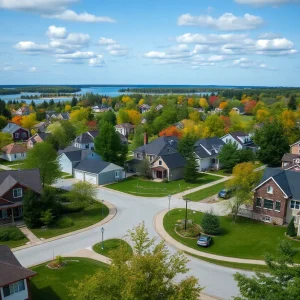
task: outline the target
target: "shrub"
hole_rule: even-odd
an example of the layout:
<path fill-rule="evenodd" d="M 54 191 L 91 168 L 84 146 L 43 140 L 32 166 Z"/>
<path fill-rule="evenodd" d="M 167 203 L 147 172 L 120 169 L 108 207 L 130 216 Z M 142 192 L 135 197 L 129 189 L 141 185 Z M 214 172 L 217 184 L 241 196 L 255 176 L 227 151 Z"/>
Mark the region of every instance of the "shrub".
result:
<path fill-rule="evenodd" d="M 41 216 L 40 220 L 43 224 L 47 226 L 51 224 L 53 222 L 54 218 L 53 213 L 52 215 L 52 210 L 50 209 L 45 210 L 47 211 L 41 212 Z"/>
<path fill-rule="evenodd" d="M 190 224 L 192 223 L 187 222 L 187 231 L 185 231 L 185 223 L 183 219 L 183 221 L 177 228 L 177 232 L 178 230 L 180 234 L 187 237 L 195 237 L 200 235 L 201 233 L 200 227 L 196 223 Z"/>
<path fill-rule="evenodd" d="M 20 240 L 24 238 L 25 238 L 25 236 L 18 228 L 14 227 L 4 227 L 0 228 L 0 241 L 7 241 L 11 240 L 15 241 Z"/>
<path fill-rule="evenodd" d="M 72 202 L 69 204 L 65 204 L 61 205 L 61 209 L 62 213 L 72 213 L 79 212 L 85 209 L 86 205 L 84 203 L 76 202 Z"/>
<path fill-rule="evenodd" d="M 59 228 L 67 228 L 72 226 L 73 224 L 74 226 L 74 221 L 69 217 L 62 217 L 64 218 L 60 218 L 56 223 L 56 226 Z"/>
<path fill-rule="evenodd" d="M 61 255 L 57 255 L 59 256 L 56 256 L 56 261 L 57 265 L 62 265 L 63 263 L 63 259 Z"/>
<path fill-rule="evenodd" d="M 218 217 L 216 216 L 211 212 L 206 212 L 203 216 L 201 221 L 201 225 L 202 229 L 206 234 L 210 234 L 215 235 L 219 234 L 221 230 L 220 227 L 220 222 Z"/>
<path fill-rule="evenodd" d="M 291 237 L 295 237 L 297 235 L 294 223 L 294 218 L 293 216 L 289 224 L 288 225 L 287 229 L 286 234 Z"/>

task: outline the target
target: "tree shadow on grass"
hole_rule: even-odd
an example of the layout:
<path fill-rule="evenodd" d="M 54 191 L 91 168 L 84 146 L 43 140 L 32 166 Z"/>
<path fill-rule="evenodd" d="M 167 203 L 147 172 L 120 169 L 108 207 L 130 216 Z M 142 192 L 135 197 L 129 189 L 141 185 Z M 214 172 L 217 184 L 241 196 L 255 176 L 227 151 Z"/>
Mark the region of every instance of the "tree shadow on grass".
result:
<path fill-rule="evenodd" d="M 49 286 L 42 288 L 38 288 L 32 281 L 31 283 L 31 288 L 32 300 L 42 300 L 40 299 L 47 300 L 61 300 L 62 298 Z"/>

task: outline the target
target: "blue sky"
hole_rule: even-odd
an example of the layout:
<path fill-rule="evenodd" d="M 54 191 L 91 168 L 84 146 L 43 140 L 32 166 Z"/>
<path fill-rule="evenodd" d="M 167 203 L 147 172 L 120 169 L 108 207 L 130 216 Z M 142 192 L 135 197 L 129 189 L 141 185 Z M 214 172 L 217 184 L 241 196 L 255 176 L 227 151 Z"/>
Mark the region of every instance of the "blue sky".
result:
<path fill-rule="evenodd" d="M 300 86 L 300 51 L 300 0 L 187 0 L 183 1 L 165 0 L 28 0 L 0 0 L 0 84 L 191 84 Z"/>

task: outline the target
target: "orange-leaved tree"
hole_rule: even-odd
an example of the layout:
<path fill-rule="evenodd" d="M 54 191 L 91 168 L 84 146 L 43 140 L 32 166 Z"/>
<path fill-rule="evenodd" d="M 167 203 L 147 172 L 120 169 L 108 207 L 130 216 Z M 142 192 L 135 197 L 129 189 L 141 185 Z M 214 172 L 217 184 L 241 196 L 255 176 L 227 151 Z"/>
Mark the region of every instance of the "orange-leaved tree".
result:
<path fill-rule="evenodd" d="M 179 138 L 183 137 L 182 136 L 182 132 L 175 126 L 171 126 L 163 130 L 159 133 L 159 136 L 177 136 Z"/>

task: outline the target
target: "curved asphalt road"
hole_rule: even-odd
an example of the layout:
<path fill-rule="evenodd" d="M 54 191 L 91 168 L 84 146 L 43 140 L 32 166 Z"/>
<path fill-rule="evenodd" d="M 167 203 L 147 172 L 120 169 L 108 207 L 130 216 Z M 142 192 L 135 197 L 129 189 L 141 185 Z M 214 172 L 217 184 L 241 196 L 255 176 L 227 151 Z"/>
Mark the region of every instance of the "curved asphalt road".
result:
<path fill-rule="evenodd" d="M 117 209 L 117 215 L 111 221 L 104 225 L 105 230 L 104 235 L 104 239 L 115 238 L 126 238 L 127 231 L 143 221 L 144 221 L 151 237 L 159 237 L 154 228 L 153 223 L 153 217 L 160 211 L 168 207 L 168 198 L 141 198 L 103 188 L 99 188 L 98 195 L 98 199 L 103 199 L 115 205 Z M 14 253 L 23 266 L 29 266 L 37 264 L 51 259 L 57 255 L 64 255 L 71 254 L 79 250 L 90 247 L 101 240 L 101 229 L 100 226 L 90 230 L 61 239 L 20 250 Z M 189 256 L 190 261 L 188 267 L 191 269 L 189 275 L 193 275 L 198 278 L 201 286 L 205 287 L 204 293 L 218 297 L 222 299 L 229 299 L 233 296 L 238 295 L 238 288 L 232 276 L 237 270 L 226 268 L 211 264 Z M 189 208 L 205 211 L 212 206 L 211 204 L 199 203 L 189 203 Z M 174 197 L 171 200 L 171 207 L 185 207 L 185 201 Z M 75 181 L 69 180 L 61 180 L 55 186 L 68 187 Z M 221 212 L 222 208 L 213 205 L 215 211 Z M 177 251 L 173 248 L 169 247 L 171 252 Z M 243 272 L 241 273 L 252 274 L 249 272 Z"/>

